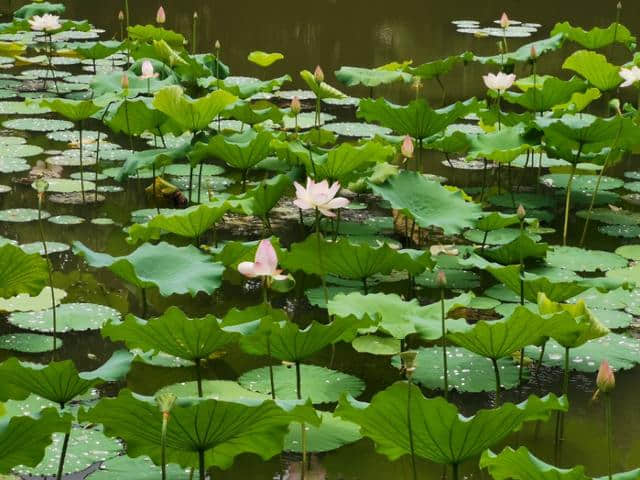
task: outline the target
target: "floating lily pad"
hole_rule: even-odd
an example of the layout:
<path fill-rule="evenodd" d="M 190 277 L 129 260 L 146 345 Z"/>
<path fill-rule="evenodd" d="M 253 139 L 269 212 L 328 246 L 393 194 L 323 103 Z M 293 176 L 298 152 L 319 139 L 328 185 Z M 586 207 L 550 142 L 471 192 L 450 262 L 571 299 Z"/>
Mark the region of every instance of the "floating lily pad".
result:
<path fill-rule="evenodd" d="M 33 243 L 24 244 L 20 246 L 22 250 L 29 254 L 37 253 L 41 255 L 45 255 L 44 246 L 42 242 L 31 242 Z M 59 242 L 46 242 L 47 250 L 49 254 L 61 253 L 70 249 L 70 246 L 67 244 Z"/>
<path fill-rule="evenodd" d="M 506 208 L 513 208 L 513 204 L 518 205 L 522 204 L 527 210 L 534 209 L 541 209 L 554 207 L 556 202 L 554 198 L 547 195 L 528 193 L 514 193 L 513 197 L 507 193 L 508 194 L 495 195 L 489 198 L 489 203 L 495 206 Z"/>
<path fill-rule="evenodd" d="M 447 288 L 465 290 L 476 288 L 480 285 L 480 276 L 474 272 L 460 269 L 440 269 L 439 271 L 444 271 L 447 279 Z M 417 285 L 428 288 L 439 288 L 437 281 L 438 271 L 437 271 L 428 271 L 414 278 Z"/>
<path fill-rule="evenodd" d="M 87 176 L 85 176 L 85 179 L 83 183 L 80 180 L 64 179 L 56 179 L 52 178 L 47 180 L 48 186 L 47 192 L 58 193 L 65 193 L 80 192 L 82 184 L 84 183 L 84 188 L 85 192 L 87 191 L 91 191 L 95 189 L 95 185 L 93 182 L 86 180 Z M 35 183 L 31 186 L 35 189 Z"/>
<path fill-rule="evenodd" d="M 75 225 L 83 223 L 85 221 L 84 218 L 71 215 L 60 215 L 54 216 L 49 218 L 48 221 L 55 224 L 64 225 Z"/>
<path fill-rule="evenodd" d="M 47 158 L 46 161 L 48 164 L 62 166 L 80 166 L 80 161 L 79 150 L 73 149 L 64 151 L 61 155 L 55 155 Z M 83 160 L 82 163 L 84 167 L 96 165 L 96 160 L 94 155 L 89 155 L 86 151 L 83 156 Z"/>
<path fill-rule="evenodd" d="M 357 398 L 364 390 L 365 386 L 363 381 L 353 376 L 340 372 L 312 365 L 302 364 L 301 369 L 301 391 L 303 399 L 310 398 L 313 403 L 328 403 L 335 402 L 344 394 L 349 394 Z M 296 399 L 296 372 L 294 367 L 277 366 L 273 368 L 276 399 Z M 250 390 L 265 394 L 270 394 L 270 379 L 268 366 L 244 373 L 238 380 L 241 385 Z"/>
<path fill-rule="evenodd" d="M 623 200 L 628 203 L 635 206 L 640 206 L 640 194 L 632 193 L 634 194 L 629 194 L 623 195 L 621 196 L 622 200 Z"/>
<path fill-rule="evenodd" d="M 503 228 L 501 229 L 495 230 L 488 232 L 485 243 L 485 245 L 505 245 L 517 239 L 520 235 L 520 228 Z M 469 230 L 464 233 L 464 237 L 468 240 L 477 244 L 482 245 L 485 235 L 485 231 L 475 230 Z M 537 242 L 541 240 L 540 236 L 536 234 L 530 234 L 531 239 Z"/>
<path fill-rule="evenodd" d="M 49 140 L 67 143 L 72 143 L 78 145 L 80 138 L 78 130 L 68 130 L 64 131 L 56 131 L 48 133 L 46 136 Z M 96 142 L 99 132 L 92 130 L 83 130 L 83 143 L 85 147 Z M 101 140 L 105 140 L 106 136 L 101 133 Z M 101 141 L 101 150 L 103 145 Z"/>
<path fill-rule="evenodd" d="M 487 289 L 483 293 L 483 295 L 504 302 L 514 303 L 520 301 L 520 297 L 508 287 L 500 283 L 493 286 Z"/>
<path fill-rule="evenodd" d="M 588 250 L 576 247 L 557 246 L 547 252 L 546 263 L 552 266 L 569 269 L 574 271 L 585 272 L 606 271 L 615 268 L 621 268 L 627 266 L 628 261 L 624 258 L 614 253 L 600 250 Z"/>
<path fill-rule="evenodd" d="M 109 320 L 116 321 L 120 320 L 120 314 L 115 310 L 109 307 L 102 305 L 87 303 L 69 303 L 58 306 L 56 310 L 57 322 L 57 331 L 61 333 L 72 331 L 98 330 Z M 12 313 L 8 318 L 9 323 L 15 326 L 29 330 L 43 332 L 53 332 L 53 317 L 51 309 L 34 312 L 22 312 Z"/>
<path fill-rule="evenodd" d="M 633 316 L 628 313 L 615 310 L 607 310 L 591 308 L 590 309 L 597 319 L 608 328 L 613 329 L 621 329 L 629 327 L 633 321 Z"/>
<path fill-rule="evenodd" d="M 70 121 L 38 118 L 18 118 L 5 121 L 2 125 L 4 128 L 22 131 L 47 132 L 58 130 L 64 130 L 73 128 L 74 124 Z"/>
<path fill-rule="evenodd" d="M 30 166 L 25 159 L 21 158 L 14 158 L 0 157 L 0 173 L 14 173 L 26 171 L 30 170 Z"/>
<path fill-rule="evenodd" d="M 612 225 L 636 225 L 640 224 L 640 213 L 622 209 L 601 208 L 597 208 L 592 210 L 591 218 L 592 220 Z M 589 215 L 587 210 L 582 210 L 576 213 L 579 218 L 585 218 Z"/>
<path fill-rule="evenodd" d="M 272 397 L 249 390 L 243 387 L 236 382 L 225 380 L 203 380 L 202 384 L 203 398 L 213 398 L 217 400 L 224 401 L 236 402 L 242 399 L 251 399 L 266 400 Z M 190 381 L 173 384 L 162 388 L 158 393 L 172 393 L 179 397 L 192 397 L 197 396 L 198 389 L 196 381 Z"/>
<path fill-rule="evenodd" d="M 633 182 L 629 182 L 624 184 L 624 188 L 631 191 L 636 193 L 640 193 L 640 181 L 637 181 Z"/>
<path fill-rule="evenodd" d="M 594 191 L 599 177 L 595 175 L 574 175 L 572 186 L 572 191 L 585 191 L 592 192 Z M 540 178 L 540 182 L 550 187 L 566 189 L 569 180 L 570 174 L 548 174 Z M 611 190 L 619 188 L 624 185 L 624 181 L 613 177 L 603 176 L 598 190 Z"/>
<path fill-rule="evenodd" d="M 133 458 L 124 455 L 112 458 L 103 463 L 99 469 L 85 477 L 88 480 L 120 480 L 125 478 L 129 478 L 137 480 L 156 480 L 161 477 L 161 468 L 155 465 L 148 457 L 144 456 Z M 190 480 L 191 476 L 188 469 L 183 469 L 175 464 L 167 464 L 167 478 L 174 480 Z"/>
<path fill-rule="evenodd" d="M 193 366 L 196 364 L 189 360 L 182 359 L 178 357 L 161 352 L 156 353 L 151 351 L 145 352 L 139 349 L 130 349 L 132 354 L 136 355 L 135 361 L 139 361 L 148 365 L 166 368 L 176 368 Z"/>
<path fill-rule="evenodd" d="M 391 129 L 377 125 L 360 122 L 340 122 L 338 123 L 329 123 L 324 126 L 323 129 L 345 137 L 366 138 L 372 138 L 377 135 L 387 135 L 392 133 Z"/>
<path fill-rule="evenodd" d="M 53 350 L 53 341 L 50 335 L 24 333 L 14 333 L 0 336 L 0 349 L 14 351 L 22 353 L 41 353 L 48 352 Z M 56 341 L 56 348 L 62 348 L 62 340 L 58 339 Z"/>
<path fill-rule="evenodd" d="M 90 180 L 95 182 L 96 178 L 96 176 L 95 172 L 85 171 L 83 175 L 85 182 L 86 182 L 88 178 Z M 70 175 L 70 178 L 76 180 L 80 180 L 80 172 L 75 172 Z M 104 180 L 108 178 L 107 176 L 101 173 L 98 173 L 97 178 L 98 182 Z"/>
<path fill-rule="evenodd" d="M 495 391 L 496 386 L 493 365 L 490 359 L 478 355 L 463 348 L 448 346 L 447 351 L 448 381 L 450 390 L 456 390 L 460 392 L 484 392 Z M 417 367 L 414 373 L 414 380 L 427 388 L 437 390 L 443 388 L 443 366 L 442 349 L 437 347 L 419 348 L 416 360 Z M 500 370 L 501 380 L 503 388 L 510 389 L 518 386 L 519 370 L 519 365 L 509 359 L 500 359 L 498 363 Z M 392 358 L 392 365 L 399 369 L 401 364 L 399 356 Z"/>
<path fill-rule="evenodd" d="M 53 194 L 48 197 L 48 201 L 55 203 L 69 205 L 79 205 L 93 203 L 99 203 L 104 201 L 105 197 L 102 195 L 97 195 L 97 196 L 93 193 L 85 193 L 84 199 L 81 192 L 73 192 L 71 193 L 63 193 Z"/>
<path fill-rule="evenodd" d="M 626 238 L 636 238 L 640 237 L 640 226 L 636 225 L 606 225 L 598 227 L 598 231 L 602 233 L 610 236 Z"/>
<path fill-rule="evenodd" d="M 362 438 L 360 431 L 360 427 L 354 423 L 343 420 L 329 412 L 318 412 L 322 418 L 322 422 L 319 426 L 309 425 L 305 425 L 306 433 L 306 451 L 311 452 L 327 452 L 338 448 L 344 445 L 355 442 Z M 292 423 L 284 442 L 284 449 L 287 451 L 302 453 L 301 425 L 297 423 Z"/>
<path fill-rule="evenodd" d="M 201 173 L 203 177 L 208 176 L 214 176 L 222 174 L 225 170 L 224 168 L 217 165 L 206 164 L 202 164 L 202 171 L 199 166 L 193 169 L 193 174 L 195 180 Z M 189 176 L 190 174 L 191 168 L 189 164 L 173 164 L 164 168 L 164 172 L 166 175 L 179 176 Z"/>
<path fill-rule="evenodd" d="M 28 222 L 33 221 L 38 219 L 38 209 L 20 208 L 14 208 L 16 209 L 0 210 L 0 222 Z M 47 218 L 51 215 L 47 212 L 43 211 L 41 213 L 43 219 Z"/>
<path fill-rule="evenodd" d="M 63 70 L 54 70 L 53 77 L 51 70 L 45 69 L 32 69 L 28 70 L 24 70 L 20 72 L 20 76 L 24 77 L 45 79 L 48 75 L 53 78 L 61 79 L 71 75 L 71 73 Z"/>
<path fill-rule="evenodd" d="M 101 193 L 118 193 L 124 191 L 124 188 L 120 186 L 116 185 L 101 185 L 103 186 L 98 186 L 97 191 Z"/>
<path fill-rule="evenodd" d="M 0 311 L 13 312 L 19 311 L 23 312 L 30 311 L 37 311 L 51 308 L 52 304 L 52 300 L 50 287 L 45 287 L 37 296 L 30 296 L 27 294 L 22 294 L 6 299 L 0 298 Z M 68 294 L 63 290 L 54 287 L 54 296 L 57 306 Z"/>
<path fill-rule="evenodd" d="M 390 337 L 382 337 L 375 335 L 358 336 L 352 343 L 353 348 L 358 352 L 363 353 L 367 353 L 375 355 L 395 355 L 401 352 L 400 340 Z"/>
<path fill-rule="evenodd" d="M 640 244 L 635 244 L 633 245 L 628 245 L 622 246 L 616 249 L 615 253 L 627 259 L 636 261 L 640 260 Z"/>
<path fill-rule="evenodd" d="M 91 224 L 105 226 L 109 225 L 113 225 L 115 224 L 114 220 L 113 220 L 109 218 L 95 218 L 91 220 Z"/>
<path fill-rule="evenodd" d="M 640 180 L 640 171 L 628 171 L 624 173 L 624 177 L 634 180 Z"/>

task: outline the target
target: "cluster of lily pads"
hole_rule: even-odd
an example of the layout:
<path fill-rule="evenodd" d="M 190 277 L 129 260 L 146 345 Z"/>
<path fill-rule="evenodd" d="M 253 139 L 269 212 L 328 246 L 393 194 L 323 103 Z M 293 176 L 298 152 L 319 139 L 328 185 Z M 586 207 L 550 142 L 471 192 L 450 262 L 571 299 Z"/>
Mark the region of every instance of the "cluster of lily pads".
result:
<path fill-rule="evenodd" d="M 584 248 L 597 221 L 603 234 L 637 239 L 640 235 L 640 214 L 636 211 L 639 171 L 624 172 L 628 182 L 604 174 L 640 147 L 639 105 L 613 99 L 621 87 L 640 88 L 640 60 L 633 35 L 620 22 L 587 31 L 566 22 L 554 26 L 550 37 L 510 51 L 507 41 L 517 29 L 505 14 L 490 33 L 502 38 L 497 55 L 481 57 L 468 52 L 418 65 L 403 60 L 375 68 L 341 67 L 334 76 L 345 87 L 366 86 L 370 97 L 353 97 L 327 82 L 321 67 L 298 75 L 308 90 L 283 90 L 291 75 L 264 80 L 231 75 L 219 43 L 211 53 L 197 53 L 198 16 L 189 37 L 164 27 L 165 12 L 159 9 L 155 25 L 129 25 L 128 5 L 120 16 L 120 38 L 105 41 L 91 24 L 60 19 L 65 6 L 41 1 L 18 9 L 11 23 L 0 25 L 1 114 L 13 116 L 1 125 L 16 134 L 0 138 L 0 173 L 27 173 L 12 186 L 0 186 L 0 196 L 29 187 L 38 207 L 0 210 L 0 222 L 37 222 L 41 241 L 30 244 L 0 238 L 0 306 L 13 330 L 0 338 L 0 348 L 14 352 L 0 366 L 0 475 L 57 475 L 80 472 L 88 479 L 205 477 L 214 468 L 229 468 L 239 454 L 254 454 L 266 459 L 293 451 L 288 478 L 320 478 L 315 456 L 368 437 L 391 462 L 408 455 L 413 479 L 421 478 L 417 458 L 444 466 L 458 480 L 460 465 L 478 462 L 495 479 L 590 478 L 581 466 L 562 465 L 565 414 L 569 411 L 571 372 L 599 373 L 598 388 L 606 402 L 609 478 L 640 479 L 640 470 L 613 473 L 610 398 L 616 373 L 640 364 L 640 341 L 633 333 L 634 318 L 640 317 L 640 245 L 626 242 L 614 252 Z M 147 208 L 134 211 L 123 230 L 131 252 L 116 256 L 75 241 L 71 251 L 93 269 L 105 269 L 140 297 L 140 309 L 70 301 L 55 274 L 55 256 L 71 247 L 49 239 L 57 230 L 90 220 L 97 225 L 109 223 L 94 207 L 141 184 Z M 99 368 L 81 372 L 72 360 L 58 358 L 66 334 L 99 330 L 106 344 L 120 348 Z M 397 369 L 396 380 L 379 392 L 366 392 L 363 380 L 332 365 L 344 347 L 355 350 L 363 362 L 380 361 Z M 445 76 L 473 64 L 486 65 L 487 98 L 446 103 Z M 517 431 L 555 420 L 554 464 L 544 462 L 525 446 L 493 452 Z M 181 294 L 216 302 L 227 285 L 241 287 L 254 305 L 200 317 L 176 307 Z M 123 386 L 134 363 L 176 369 L 188 376 L 147 396 Z M 261 366 L 231 380 L 211 379 L 206 368 L 230 351 L 256 357 Z M 436 162 L 461 171 L 482 170 L 482 183 L 463 190 L 426 171 Z M 539 73 L 539 57 L 561 53 L 565 44 L 574 47 L 562 66 L 571 78 Z M 416 99 L 402 106 L 374 96 L 376 87 L 392 84 L 413 89 Z M 452 393 L 484 393 L 487 407 L 463 417 Z M 441 85 L 443 105 L 435 108 L 422 98 L 423 81 Z M 255 51 L 247 59 L 267 70 L 284 55 Z M 548 392 L 540 378 L 556 370 L 563 373 L 560 391 Z M 43 132 L 60 150 L 45 150 L 32 141 Z M 561 246 L 542 240 L 554 237 L 557 213 L 561 218 Z M 610 63 L 603 51 L 631 57 L 623 66 Z M 63 205 L 65 214 L 49 215 L 47 204 Z M 171 306 L 157 313 L 150 295 Z M 28 362 L 44 352 L 52 352 L 45 363 Z M 580 225 L 584 230 L 574 239 L 569 230 Z"/>

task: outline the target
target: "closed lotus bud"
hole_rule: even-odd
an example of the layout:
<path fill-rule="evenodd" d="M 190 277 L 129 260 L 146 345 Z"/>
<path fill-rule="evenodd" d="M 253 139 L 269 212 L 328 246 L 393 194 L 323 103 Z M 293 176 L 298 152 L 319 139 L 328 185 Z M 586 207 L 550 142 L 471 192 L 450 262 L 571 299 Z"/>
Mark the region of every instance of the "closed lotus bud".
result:
<path fill-rule="evenodd" d="M 436 285 L 440 288 L 445 288 L 447 284 L 447 280 L 445 272 L 442 270 L 440 270 L 437 275 L 436 280 Z"/>
<path fill-rule="evenodd" d="M 177 399 L 176 395 L 170 392 L 160 394 L 156 397 L 156 401 L 159 407 L 159 408 L 163 415 L 168 417 L 169 413 L 173 407 Z"/>
<path fill-rule="evenodd" d="M 410 377 L 415 370 L 417 365 L 416 363 L 417 353 L 416 351 L 410 351 L 406 351 L 399 353 L 402 360 L 405 370 Z"/>
<path fill-rule="evenodd" d="M 126 72 L 122 74 L 121 81 L 121 88 L 125 90 L 129 88 L 129 79 L 127 74 Z"/>
<path fill-rule="evenodd" d="M 318 65 L 315 70 L 314 73 L 315 82 L 320 83 L 324 82 L 324 73 L 320 66 Z"/>
<path fill-rule="evenodd" d="M 118 14 L 118 19 L 119 21 L 123 21 L 125 17 L 124 13 L 121 9 Z"/>
<path fill-rule="evenodd" d="M 506 29 L 509 27 L 510 23 L 509 17 L 508 17 L 506 13 L 503 13 L 500 20 L 500 24 L 501 28 Z"/>
<path fill-rule="evenodd" d="M 221 46 L 221 44 L 219 40 L 216 40 L 215 45 L 214 43 L 214 47 L 216 50 L 220 50 Z"/>
<path fill-rule="evenodd" d="M 49 187 L 49 183 L 45 180 L 41 178 L 35 181 L 34 184 L 35 189 L 40 193 L 43 193 L 47 191 Z"/>
<path fill-rule="evenodd" d="M 622 2 L 618 2 L 617 7 L 618 10 L 621 10 L 622 8 Z"/>
<path fill-rule="evenodd" d="M 520 204 L 517 209 L 517 215 L 518 217 L 521 221 L 525 219 L 526 215 L 526 211 L 522 204 Z"/>
<path fill-rule="evenodd" d="M 618 115 L 622 115 L 621 108 L 620 100 L 616 98 L 613 98 L 609 103 L 609 107 L 613 110 L 615 110 Z"/>
<path fill-rule="evenodd" d="M 603 360 L 600 366 L 597 376 L 596 383 L 598 388 L 600 392 L 605 393 L 609 393 L 614 390 L 615 386 L 615 377 L 613 371 L 607 361 Z"/>
<path fill-rule="evenodd" d="M 160 6 L 157 11 L 156 16 L 156 23 L 160 24 L 164 24 L 166 21 L 166 15 L 163 7 L 161 6 Z"/>
<path fill-rule="evenodd" d="M 198 18 L 198 14 L 197 11 L 194 11 L 193 16 L 194 19 L 197 19 Z"/>
<path fill-rule="evenodd" d="M 401 152 L 403 157 L 408 159 L 413 158 L 414 150 L 414 144 L 412 139 L 408 134 L 406 137 L 405 135 L 401 148 Z"/>
<path fill-rule="evenodd" d="M 291 101 L 290 109 L 292 114 L 297 115 L 300 113 L 301 109 L 301 104 L 300 99 L 296 96 L 294 96 Z"/>
<path fill-rule="evenodd" d="M 538 56 L 537 50 L 536 50 L 535 46 L 532 46 L 531 48 L 530 55 L 531 59 L 536 59 Z"/>

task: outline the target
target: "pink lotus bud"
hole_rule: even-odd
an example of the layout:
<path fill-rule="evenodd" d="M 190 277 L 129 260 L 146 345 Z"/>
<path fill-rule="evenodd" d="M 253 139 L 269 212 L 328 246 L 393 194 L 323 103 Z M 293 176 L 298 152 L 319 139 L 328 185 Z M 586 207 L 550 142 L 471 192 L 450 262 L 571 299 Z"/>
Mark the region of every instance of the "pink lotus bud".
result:
<path fill-rule="evenodd" d="M 509 17 L 508 17 L 506 13 L 503 13 L 500 20 L 500 24 L 501 28 L 506 29 L 509 27 L 510 23 Z"/>
<path fill-rule="evenodd" d="M 518 217 L 521 221 L 525 219 L 526 215 L 526 211 L 522 204 L 520 204 L 517 209 L 517 215 Z"/>
<path fill-rule="evenodd" d="M 319 65 L 315 68 L 314 75 L 315 80 L 317 83 L 321 83 L 324 82 L 324 75 L 323 71 Z"/>
<path fill-rule="evenodd" d="M 532 45 L 530 53 L 530 57 L 533 59 L 536 59 L 538 56 L 537 50 L 534 45 L 533 47 Z"/>
<path fill-rule="evenodd" d="M 610 366 L 606 360 L 603 360 L 600 366 L 597 376 L 596 383 L 598 388 L 600 392 L 605 393 L 610 393 L 615 387 L 615 377 L 613 372 Z"/>
<path fill-rule="evenodd" d="M 194 19 L 197 19 L 198 18 L 198 14 L 197 11 L 194 11 L 193 16 Z"/>
<path fill-rule="evenodd" d="M 290 109 L 292 114 L 297 115 L 300 113 L 301 109 L 301 104 L 300 99 L 296 96 L 294 96 L 291 101 Z"/>
<path fill-rule="evenodd" d="M 159 24 L 164 24 L 166 21 L 166 15 L 163 7 L 161 6 L 160 6 L 157 11 L 156 16 L 156 23 Z"/>
<path fill-rule="evenodd" d="M 219 40 L 216 40 L 215 45 L 214 43 L 214 47 L 216 50 L 220 50 L 221 46 L 221 44 Z"/>
<path fill-rule="evenodd" d="M 414 144 L 412 139 L 408 134 L 406 137 L 405 135 L 401 148 L 401 153 L 403 157 L 408 159 L 413 158 L 414 150 Z"/>
<path fill-rule="evenodd" d="M 447 285 L 447 280 L 445 272 L 443 270 L 439 270 L 436 279 L 436 285 L 440 288 L 445 288 Z"/>
<path fill-rule="evenodd" d="M 129 88 L 129 79 L 127 74 L 126 72 L 122 74 L 121 81 L 121 88 L 125 90 Z"/>
<path fill-rule="evenodd" d="M 622 8 L 622 2 L 620 2 L 622 1 L 618 2 L 617 7 L 618 10 L 621 10 Z"/>
<path fill-rule="evenodd" d="M 125 17 L 124 13 L 121 9 L 118 14 L 118 19 L 119 21 L 123 21 Z"/>

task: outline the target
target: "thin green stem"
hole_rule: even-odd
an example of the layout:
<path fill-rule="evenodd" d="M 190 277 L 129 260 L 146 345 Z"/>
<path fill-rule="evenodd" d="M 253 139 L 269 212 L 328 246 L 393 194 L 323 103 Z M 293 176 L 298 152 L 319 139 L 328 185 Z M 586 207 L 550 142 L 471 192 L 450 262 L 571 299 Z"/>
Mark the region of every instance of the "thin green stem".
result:
<path fill-rule="evenodd" d="M 443 376 L 444 398 L 448 401 L 448 392 L 449 388 L 448 381 L 448 367 L 447 362 L 446 339 L 446 323 L 445 300 L 445 293 L 444 288 L 441 288 L 441 317 L 442 339 L 443 370 Z"/>
<path fill-rule="evenodd" d="M 328 309 L 328 304 L 329 298 L 328 289 L 326 284 L 324 268 L 322 254 L 322 237 L 320 231 L 320 212 L 316 207 L 315 212 L 316 218 L 315 224 L 315 228 L 317 240 L 318 252 L 318 261 L 320 266 L 321 274 L 320 272 L 321 283 L 323 290 L 325 305 Z"/>
<path fill-rule="evenodd" d="M 80 171 L 81 193 L 82 199 L 82 203 L 85 204 L 84 176 L 83 153 L 83 123 L 81 119 L 79 122 L 79 153 Z M 95 188 L 97 189 L 97 185 Z"/>
<path fill-rule="evenodd" d="M 495 358 L 491 358 L 494 370 L 495 376 L 496 386 L 495 390 L 496 398 L 496 407 L 499 407 L 501 404 L 501 382 L 499 368 L 497 361 Z"/>
<path fill-rule="evenodd" d="M 301 424 L 301 432 L 302 454 L 301 480 L 304 480 L 306 471 L 307 464 L 306 443 L 306 427 L 304 421 Z M 298 401 L 302 399 L 301 382 L 301 373 L 300 362 L 296 360 L 295 364 L 296 376 L 296 389 Z"/>
<path fill-rule="evenodd" d="M 161 466 L 162 480 L 167 480 L 166 463 L 166 439 L 167 429 L 169 417 L 169 413 L 163 413 L 161 437 Z"/>
<path fill-rule="evenodd" d="M 568 183 L 566 188 L 565 209 L 564 215 L 563 238 L 563 246 L 566 246 L 567 242 L 568 228 L 569 216 L 570 212 L 571 192 L 574 177 L 576 172 L 577 164 L 573 163 Z"/>
<path fill-rule="evenodd" d="M 201 449 L 201 450 L 198 451 L 199 467 L 199 479 L 202 480 L 206 480 L 205 456 L 205 451 Z"/>
<path fill-rule="evenodd" d="M 49 282 L 49 286 L 51 294 L 53 329 L 53 346 L 52 359 L 55 359 L 57 347 L 57 324 L 55 292 L 54 292 L 52 272 L 52 266 L 48 252 L 48 247 L 47 247 L 42 219 L 42 202 L 39 196 L 38 203 L 38 218 L 41 240 L 43 247 L 44 254 L 47 265 Z"/>
<path fill-rule="evenodd" d="M 56 480 L 61 480 L 63 476 L 64 464 L 68 447 L 69 440 L 70 436 L 70 432 L 66 432 L 64 436 L 61 453 L 59 461 L 58 469 L 57 473 Z"/>
<path fill-rule="evenodd" d="M 605 409 L 606 433 L 607 438 L 608 454 L 608 476 L 609 480 L 612 480 L 613 470 L 613 429 L 612 406 L 612 402 L 610 393 L 604 393 Z"/>
<path fill-rule="evenodd" d="M 409 375 L 407 384 L 408 388 L 407 393 L 407 426 L 411 458 L 412 470 L 413 476 L 413 480 L 417 480 L 417 476 L 416 459 L 414 443 L 412 428 L 411 415 L 411 400 L 412 380 L 411 375 Z"/>
<path fill-rule="evenodd" d="M 198 397 L 202 398 L 203 396 L 202 380 L 201 363 L 201 359 L 197 358 L 195 362 L 196 377 L 197 383 Z"/>

